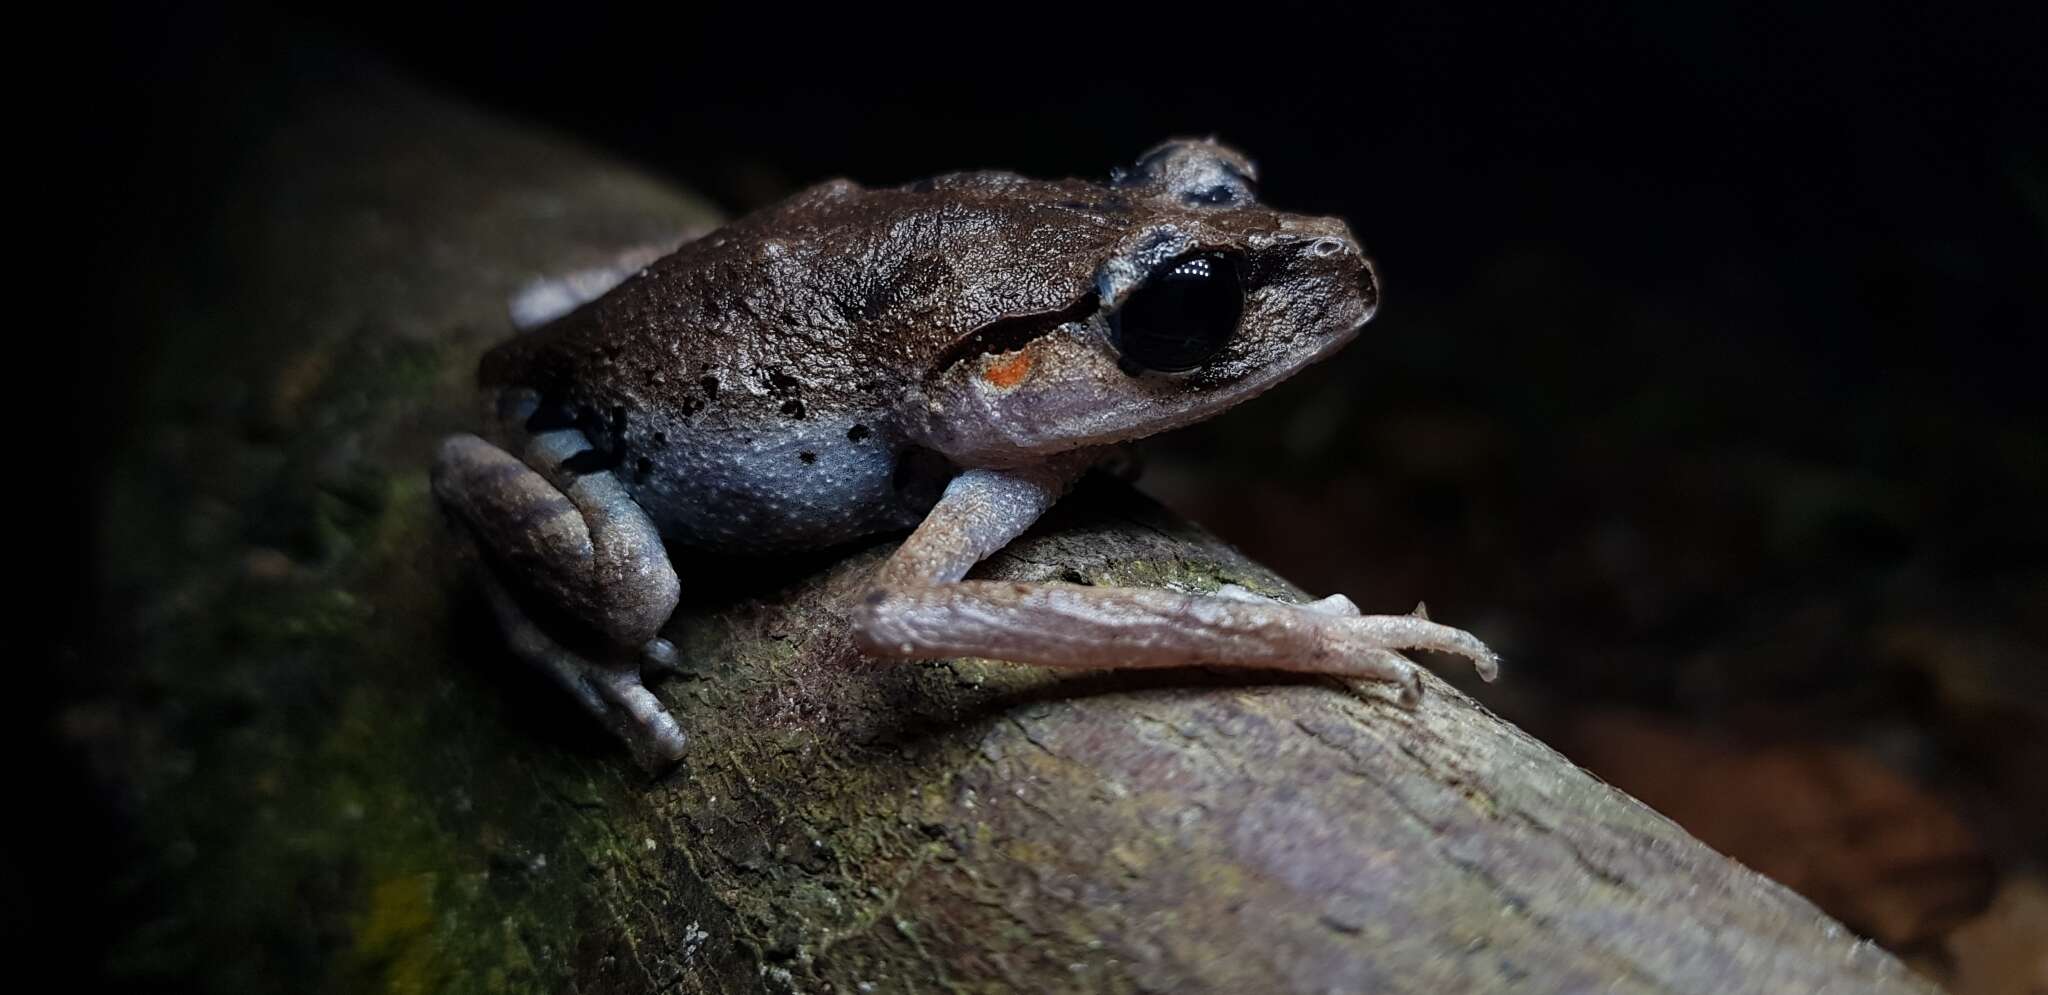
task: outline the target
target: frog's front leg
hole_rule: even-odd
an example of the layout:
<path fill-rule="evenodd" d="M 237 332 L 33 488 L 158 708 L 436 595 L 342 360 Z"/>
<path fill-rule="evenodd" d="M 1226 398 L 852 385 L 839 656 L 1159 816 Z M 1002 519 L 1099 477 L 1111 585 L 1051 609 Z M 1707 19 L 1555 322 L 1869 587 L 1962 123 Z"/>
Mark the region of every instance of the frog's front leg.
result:
<path fill-rule="evenodd" d="M 879 573 L 876 585 L 855 613 L 856 640 L 871 655 L 904 658 L 973 656 L 1055 667 L 1126 668 L 1221 665 L 1343 675 L 1395 682 L 1405 703 L 1415 703 L 1421 690 L 1418 670 L 1399 650 L 1437 650 L 1468 657 L 1487 681 L 1497 676 L 1497 656 L 1476 637 L 1417 615 L 1363 615 L 1340 597 L 1305 606 L 1272 601 L 1238 590 L 1214 596 L 1155 589 L 1094 587 L 1067 583 L 1023 583 L 961 580 L 972 565 L 1009 542 L 1057 500 L 1074 474 L 1056 467 L 1014 471 L 970 470 L 956 477 L 937 506 Z"/>
<path fill-rule="evenodd" d="M 521 457 L 473 435 L 455 435 L 443 441 L 431 478 L 436 499 L 475 537 L 490 570 L 485 587 L 512 652 L 554 675 L 578 701 L 626 743 L 643 766 L 655 771 L 679 759 L 686 740 L 676 721 L 640 680 L 642 663 L 669 664 L 674 650 L 657 635 L 674 610 L 680 585 L 654 526 L 609 471 L 576 474 L 561 464 L 589 446 L 580 431 L 565 429 L 535 433 L 507 430 L 524 438 Z M 554 470 L 553 480 L 535 466 Z"/>

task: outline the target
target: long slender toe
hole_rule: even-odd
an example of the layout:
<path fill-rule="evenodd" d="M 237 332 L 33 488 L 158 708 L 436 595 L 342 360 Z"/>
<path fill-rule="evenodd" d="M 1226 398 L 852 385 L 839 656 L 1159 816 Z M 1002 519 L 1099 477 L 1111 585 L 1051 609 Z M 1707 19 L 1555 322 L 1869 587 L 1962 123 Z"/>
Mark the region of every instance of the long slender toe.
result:
<path fill-rule="evenodd" d="M 652 773 L 659 773 L 680 759 L 688 742 L 679 725 L 660 700 L 640 682 L 636 675 L 622 672 L 606 676 L 601 691 L 610 706 L 622 737 L 627 740 L 637 760 Z"/>

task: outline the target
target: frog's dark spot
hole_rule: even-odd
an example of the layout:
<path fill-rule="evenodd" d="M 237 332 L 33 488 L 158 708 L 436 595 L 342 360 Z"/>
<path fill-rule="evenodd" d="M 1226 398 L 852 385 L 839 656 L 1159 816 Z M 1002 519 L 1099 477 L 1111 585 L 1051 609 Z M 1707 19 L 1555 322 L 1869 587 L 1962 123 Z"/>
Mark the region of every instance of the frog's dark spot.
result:
<path fill-rule="evenodd" d="M 847 430 L 846 437 L 850 442 L 858 443 L 870 437 L 871 431 L 866 425 L 856 423 Z"/>
<path fill-rule="evenodd" d="M 611 470 L 619 465 L 619 459 L 613 454 L 602 452 L 596 449 L 585 449 L 570 456 L 561 463 L 560 467 L 563 471 L 581 476 Z"/>
<path fill-rule="evenodd" d="M 573 407 L 558 397 L 544 395 L 525 422 L 525 428 L 530 434 L 576 427 L 578 417 Z"/>
<path fill-rule="evenodd" d="M 716 400 L 719 390 L 719 382 L 716 377 L 707 375 L 698 380 L 707 400 Z"/>
<path fill-rule="evenodd" d="M 814 464 L 818 457 L 815 452 L 807 451 L 803 451 L 799 453 L 799 461 L 807 465 Z"/>
<path fill-rule="evenodd" d="M 783 403 L 780 410 L 785 415 L 798 420 L 805 418 L 806 414 L 803 402 L 797 398 L 791 398 Z"/>
<path fill-rule="evenodd" d="M 802 384 L 800 380 L 781 371 L 771 371 L 767 377 L 767 382 L 770 392 L 776 396 L 792 396 L 801 392 Z"/>
<path fill-rule="evenodd" d="M 666 432 L 658 431 L 652 434 L 652 444 L 657 449 L 666 447 L 668 440 Z"/>
<path fill-rule="evenodd" d="M 685 419 L 690 418 L 704 409 L 708 403 L 705 399 L 690 395 L 685 395 L 678 405 L 679 412 Z"/>
<path fill-rule="evenodd" d="M 648 458 L 643 457 L 636 460 L 634 471 L 635 481 L 644 483 L 651 474 L 653 466 L 652 461 Z"/>
<path fill-rule="evenodd" d="M 614 469 L 624 464 L 628 449 L 628 427 L 625 407 L 616 405 L 610 408 L 608 418 L 588 406 L 543 404 L 528 420 L 527 426 L 530 431 L 544 431 L 573 428 L 581 432 L 585 438 L 588 448 L 573 454 L 562 462 L 561 466 L 565 471 L 581 475 Z M 565 418 L 562 412 L 567 412 L 573 416 Z"/>

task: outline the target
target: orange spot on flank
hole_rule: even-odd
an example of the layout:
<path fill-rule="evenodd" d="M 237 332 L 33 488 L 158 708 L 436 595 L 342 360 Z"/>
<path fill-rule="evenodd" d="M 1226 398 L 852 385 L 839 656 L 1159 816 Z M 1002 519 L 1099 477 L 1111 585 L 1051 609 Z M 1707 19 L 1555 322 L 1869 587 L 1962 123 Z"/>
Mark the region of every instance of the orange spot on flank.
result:
<path fill-rule="evenodd" d="M 1031 355 L 1026 351 L 1019 351 L 1013 356 L 990 365 L 983 373 L 984 379 L 992 385 L 1001 388 L 1011 388 L 1022 382 L 1032 372 L 1033 362 Z"/>

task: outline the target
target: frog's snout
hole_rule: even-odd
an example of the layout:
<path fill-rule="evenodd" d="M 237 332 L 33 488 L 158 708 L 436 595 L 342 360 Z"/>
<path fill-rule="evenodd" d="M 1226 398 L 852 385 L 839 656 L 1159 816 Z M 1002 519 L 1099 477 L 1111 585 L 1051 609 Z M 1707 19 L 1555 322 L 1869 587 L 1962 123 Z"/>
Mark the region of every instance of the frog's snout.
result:
<path fill-rule="evenodd" d="M 1371 320 L 1376 313 L 1381 297 L 1381 286 L 1376 269 L 1371 259 L 1360 255 L 1360 267 L 1356 278 L 1359 295 L 1363 308 L 1359 321 L 1361 325 Z"/>

